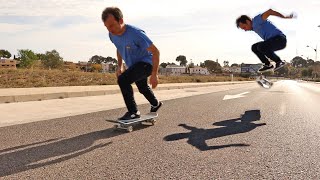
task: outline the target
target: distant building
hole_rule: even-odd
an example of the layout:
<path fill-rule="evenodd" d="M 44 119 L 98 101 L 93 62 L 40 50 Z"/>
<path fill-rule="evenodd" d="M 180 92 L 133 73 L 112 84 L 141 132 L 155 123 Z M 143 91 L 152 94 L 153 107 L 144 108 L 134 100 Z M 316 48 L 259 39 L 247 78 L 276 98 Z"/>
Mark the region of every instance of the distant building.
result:
<path fill-rule="evenodd" d="M 261 68 L 262 64 L 241 64 L 241 73 L 247 73 L 254 74 Z"/>
<path fill-rule="evenodd" d="M 160 68 L 160 74 L 165 75 L 178 75 L 185 74 L 187 72 L 187 68 L 183 66 L 175 65 L 167 65 L 166 68 Z"/>
<path fill-rule="evenodd" d="M 222 67 L 222 71 L 227 73 L 240 74 L 241 72 L 241 67 L 234 66 L 232 67 Z"/>
<path fill-rule="evenodd" d="M 16 69 L 17 61 L 13 59 L 0 59 L 0 68 L 5 69 L 3 68 L 10 69 Z"/>
<path fill-rule="evenodd" d="M 198 66 L 196 66 L 192 68 L 189 68 L 189 73 L 192 74 L 207 75 L 209 75 L 210 74 L 207 68 L 205 68 Z"/>
<path fill-rule="evenodd" d="M 240 74 L 241 72 L 241 67 L 233 66 L 235 67 L 230 67 L 231 72 L 237 74 L 237 73 Z"/>
<path fill-rule="evenodd" d="M 230 67 L 222 67 L 222 72 L 231 72 Z"/>
<path fill-rule="evenodd" d="M 111 72 L 112 68 L 111 70 L 112 63 L 103 63 L 101 64 L 102 68 L 102 72 L 104 73 L 107 72 Z"/>
<path fill-rule="evenodd" d="M 91 64 L 87 62 L 77 61 L 79 62 L 74 64 L 76 64 L 76 69 L 78 70 L 87 72 L 92 70 Z"/>

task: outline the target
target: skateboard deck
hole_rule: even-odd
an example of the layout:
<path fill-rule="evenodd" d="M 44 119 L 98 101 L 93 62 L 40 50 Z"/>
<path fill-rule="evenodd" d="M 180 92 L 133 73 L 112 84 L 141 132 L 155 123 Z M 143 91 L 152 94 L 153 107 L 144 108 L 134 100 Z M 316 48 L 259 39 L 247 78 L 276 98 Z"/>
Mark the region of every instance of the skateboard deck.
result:
<path fill-rule="evenodd" d="M 284 62 L 285 64 L 281 67 L 276 70 L 274 68 L 266 71 L 261 72 L 257 71 L 254 71 L 258 74 L 259 74 L 256 80 L 257 83 L 262 87 L 266 89 L 270 89 L 272 87 L 273 83 L 264 76 L 263 73 L 271 71 L 272 72 L 276 72 L 286 66 L 287 64 L 288 63 Z"/>
<path fill-rule="evenodd" d="M 260 75 L 256 80 L 257 83 L 262 87 L 266 89 L 270 89 L 272 87 L 273 83 L 267 79 L 262 75 Z"/>
<path fill-rule="evenodd" d="M 154 112 L 150 112 L 150 113 L 142 115 L 141 116 L 140 118 L 129 120 L 123 121 L 125 120 L 111 120 L 107 119 L 106 121 L 114 123 L 116 123 L 117 124 L 113 127 L 116 129 L 124 129 L 128 131 L 128 132 L 132 132 L 133 130 L 133 126 L 137 124 L 141 124 L 143 122 L 147 122 L 152 124 L 153 126 L 156 122 L 156 120 L 154 118 L 158 117 L 158 114 Z"/>
<path fill-rule="evenodd" d="M 274 69 L 270 69 L 266 71 L 260 72 L 257 70 L 255 70 L 256 74 L 258 75 L 256 79 L 256 82 L 262 87 L 266 89 L 268 89 L 272 87 L 273 83 L 265 77 L 266 76 L 262 74 L 268 72 L 272 71 L 273 73 L 274 71 Z"/>

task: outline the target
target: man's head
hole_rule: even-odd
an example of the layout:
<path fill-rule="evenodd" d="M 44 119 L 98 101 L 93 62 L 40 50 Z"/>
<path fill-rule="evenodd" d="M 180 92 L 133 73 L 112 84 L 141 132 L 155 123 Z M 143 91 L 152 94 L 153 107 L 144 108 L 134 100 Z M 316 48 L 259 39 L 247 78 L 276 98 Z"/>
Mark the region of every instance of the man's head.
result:
<path fill-rule="evenodd" d="M 246 15 L 244 15 L 240 16 L 238 19 L 237 17 L 236 23 L 237 27 L 242 29 L 246 31 L 252 30 L 252 22 L 251 18 Z"/>
<path fill-rule="evenodd" d="M 124 26 L 123 15 L 120 9 L 116 7 L 107 7 L 102 13 L 102 20 L 104 24 L 110 33 L 114 35 L 121 35 L 124 31 L 125 30 Z"/>

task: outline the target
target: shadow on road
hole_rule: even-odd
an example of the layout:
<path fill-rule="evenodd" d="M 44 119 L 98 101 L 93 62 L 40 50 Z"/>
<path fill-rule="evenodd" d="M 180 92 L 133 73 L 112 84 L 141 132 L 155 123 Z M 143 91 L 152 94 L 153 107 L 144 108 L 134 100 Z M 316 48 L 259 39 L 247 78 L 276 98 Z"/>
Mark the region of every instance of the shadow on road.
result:
<path fill-rule="evenodd" d="M 189 126 L 185 124 L 178 124 L 182 127 L 191 131 L 187 133 L 178 133 L 166 136 L 164 139 L 166 141 L 174 141 L 184 139 L 188 139 L 187 143 L 193 146 L 202 151 L 212 150 L 224 148 L 229 147 L 234 147 L 248 146 L 250 145 L 241 143 L 237 144 L 231 144 L 212 146 L 208 146 L 205 141 L 211 139 L 216 138 L 248 132 L 260 126 L 267 125 L 264 123 L 257 124 L 252 121 L 257 121 L 261 119 L 260 110 L 250 110 L 245 112 L 240 118 L 221 121 L 214 123 L 212 124 L 216 126 L 221 126 L 223 127 L 209 129 L 205 129 Z"/>
<path fill-rule="evenodd" d="M 108 130 L 103 130 L 89 133 L 65 139 L 60 138 L 47 140 L 45 141 L 32 143 L 25 145 L 18 146 L 0 150 L 0 177 L 9 175 L 49 165 L 62 162 L 79 156 L 97 149 L 105 147 L 113 142 L 94 144 L 98 140 L 105 139 L 117 136 L 124 133 L 120 131 L 114 131 L 111 129 L 106 129 Z M 142 127 L 134 130 L 142 129 Z"/>

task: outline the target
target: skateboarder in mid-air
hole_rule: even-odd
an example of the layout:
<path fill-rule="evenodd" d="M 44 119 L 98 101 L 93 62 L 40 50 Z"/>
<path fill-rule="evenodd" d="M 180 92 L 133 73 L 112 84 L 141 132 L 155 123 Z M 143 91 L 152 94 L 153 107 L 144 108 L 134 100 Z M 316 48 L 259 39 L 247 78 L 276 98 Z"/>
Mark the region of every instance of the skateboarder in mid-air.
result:
<path fill-rule="evenodd" d="M 128 24 L 124 24 L 123 15 L 120 9 L 116 7 L 107 7 L 102 13 L 102 20 L 104 24 L 109 32 L 109 38 L 116 47 L 117 51 L 118 67 L 117 71 L 118 83 L 122 93 L 128 111 L 118 120 L 128 120 L 140 118 L 140 113 L 137 108 L 137 105 L 134 99 L 133 90 L 131 84 L 135 82 L 138 89 L 151 104 L 151 108 L 150 112 L 156 112 L 162 106 L 162 102 L 158 101 L 147 82 L 148 77 L 150 76 L 150 83 L 152 88 L 156 88 L 158 83 L 158 76 L 159 58 L 160 54 L 158 49 L 146 35 L 144 31 L 138 28 Z M 127 67 L 125 71 L 123 65 L 123 59 Z"/>
<path fill-rule="evenodd" d="M 285 16 L 276 11 L 270 9 L 265 12 L 256 16 L 252 19 L 246 15 L 240 16 L 236 21 L 237 27 L 242 29 L 246 31 L 250 31 L 252 30 L 258 34 L 264 41 L 262 41 L 252 45 L 252 50 L 258 57 L 262 62 L 264 64 L 260 70 L 259 68 L 259 72 L 267 71 L 272 69 L 277 70 L 284 66 L 285 64 L 274 52 L 285 48 L 287 42 L 286 37 L 281 30 L 280 30 L 267 19 L 270 15 L 288 19 L 294 18 L 293 14 L 288 15 L 290 16 Z M 267 58 L 268 57 L 276 63 L 275 68 L 274 67 Z"/>

